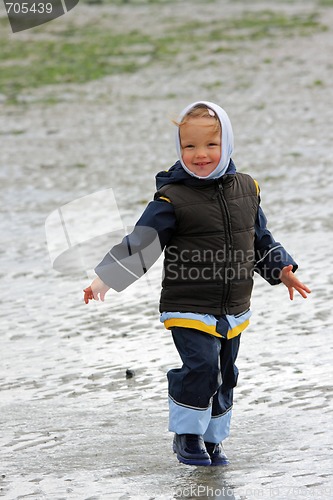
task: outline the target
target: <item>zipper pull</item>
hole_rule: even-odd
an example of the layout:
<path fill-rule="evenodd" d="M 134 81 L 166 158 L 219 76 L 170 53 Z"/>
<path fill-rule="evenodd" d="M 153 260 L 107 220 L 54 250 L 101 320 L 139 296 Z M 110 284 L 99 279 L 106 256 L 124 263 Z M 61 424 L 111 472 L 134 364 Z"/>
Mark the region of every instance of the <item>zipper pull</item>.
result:
<path fill-rule="evenodd" d="M 212 196 L 212 200 L 214 200 L 218 198 L 219 194 L 222 194 L 223 196 L 223 191 L 224 191 L 222 183 L 221 183 L 218 181 L 216 181 L 217 189 L 216 188 L 216 193 Z"/>
<path fill-rule="evenodd" d="M 223 183 L 222 182 L 218 182 L 218 190 L 219 192 L 223 197 L 224 191 Z"/>

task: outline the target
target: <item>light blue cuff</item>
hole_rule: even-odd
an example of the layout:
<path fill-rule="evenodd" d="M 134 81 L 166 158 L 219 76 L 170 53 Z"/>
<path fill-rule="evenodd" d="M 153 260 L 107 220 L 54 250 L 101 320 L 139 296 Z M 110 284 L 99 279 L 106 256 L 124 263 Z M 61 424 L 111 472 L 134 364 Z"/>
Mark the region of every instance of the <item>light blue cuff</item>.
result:
<path fill-rule="evenodd" d="M 232 412 L 232 407 L 222 415 L 214 417 L 211 416 L 211 406 L 205 409 L 193 408 L 176 403 L 169 395 L 169 431 L 174 432 L 177 434 L 193 434 L 202 435 L 205 442 L 218 443 L 229 437 L 230 431 L 230 427 Z"/>
<path fill-rule="evenodd" d="M 211 406 L 205 409 L 195 408 L 177 404 L 169 395 L 169 431 L 179 434 L 192 434 L 203 435 L 209 426 L 211 418 Z"/>
<path fill-rule="evenodd" d="M 205 442 L 218 443 L 222 441 L 228 437 L 230 433 L 230 425 L 232 413 L 231 407 L 227 412 L 222 415 L 211 418 L 209 425 L 206 431 L 203 436 Z"/>

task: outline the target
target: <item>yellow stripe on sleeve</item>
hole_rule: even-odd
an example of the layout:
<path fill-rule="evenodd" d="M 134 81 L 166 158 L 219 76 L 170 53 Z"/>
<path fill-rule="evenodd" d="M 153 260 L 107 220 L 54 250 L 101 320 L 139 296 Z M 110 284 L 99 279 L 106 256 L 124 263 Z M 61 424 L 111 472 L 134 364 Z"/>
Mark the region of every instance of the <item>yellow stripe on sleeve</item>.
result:
<path fill-rule="evenodd" d="M 172 203 L 170 199 L 166 197 L 162 196 L 161 196 L 157 199 L 167 201 L 168 203 Z"/>
<path fill-rule="evenodd" d="M 254 179 L 253 178 L 256 188 L 257 192 L 257 196 L 259 196 L 260 192 L 260 190 L 258 182 Z"/>

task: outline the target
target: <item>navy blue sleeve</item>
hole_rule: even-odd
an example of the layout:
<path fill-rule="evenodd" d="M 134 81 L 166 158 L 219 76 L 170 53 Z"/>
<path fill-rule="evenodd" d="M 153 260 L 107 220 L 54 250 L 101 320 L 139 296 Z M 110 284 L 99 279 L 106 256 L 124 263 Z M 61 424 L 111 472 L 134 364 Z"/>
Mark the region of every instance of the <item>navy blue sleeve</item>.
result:
<path fill-rule="evenodd" d="M 176 219 L 174 209 L 172 203 L 159 199 L 157 199 L 149 203 L 139 220 L 137 222 L 136 226 L 151 227 L 158 233 L 162 251 L 167 244 L 176 228 Z"/>
<path fill-rule="evenodd" d="M 168 242 L 176 226 L 176 220 L 174 210 L 172 204 L 164 200 L 157 199 L 149 203 L 130 234 L 126 235 L 121 242 L 113 247 L 105 256 L 95 269 L 96 274 L 100 277 L 105 284 L 117 291 L 122 291 L 148 271 L 160 256 Z"/>
<path fill-rule="evenodd" d="M 291 265 L 293 266 L 293 273 L 297 270 L 298 266 L 297 264 L 280 243 L 275 241 L 271 233 L 267 227 L 267 220 L 263 211 L 259 205 L 255 227 L 255 259 L 256 257 L 255 271 L 273 286 L 282 282 L 279 278 L 281 270 L 286 266 Z"/>

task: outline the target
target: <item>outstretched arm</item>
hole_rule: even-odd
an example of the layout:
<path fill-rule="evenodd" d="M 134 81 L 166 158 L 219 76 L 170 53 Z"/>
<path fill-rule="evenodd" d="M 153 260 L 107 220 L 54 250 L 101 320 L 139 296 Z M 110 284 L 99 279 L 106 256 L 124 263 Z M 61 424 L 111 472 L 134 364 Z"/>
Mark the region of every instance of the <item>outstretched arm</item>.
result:
<path fill-rule="evenodd" d="M 267 219 L 261 207 L 259 206 L 255 227 L 255 244 L 256 258 L 255 271 L 263 277 L 266 281 L 272 285 L 276 285 L 281 283 L 280 275 L 283 268 L 292 265 L 292 269 L 294 273 L 298 268 L 298 265 L 288 253 L 281 243 L 277 242 L 267 227 Z"/>
<path fill-rule="evenodd" d="M 312 292 L 307 286 L 300 282 L 294 274 L 298 267 L 296 263 L 283 247 L 280 243 L 276 242 L 267 227 L 267 220 L 261 208 L 259 206 L 255 228 L 255 245 L 257 260 L 255 270 L 265 279 L 271 284 L 275 285 L 282 282 L 288 288 L 290 300 L 294 299 L 294 289 L 304 298 L 307 298 L 307 294 Z"/>
<path fill-rule="evenodd" d="M 307 286 L 300 282 L 292 271 L 293 267 L 292 265 L 288 265 L 282 269 L 280 275 L 280 279 L 288 289 L 289 293 L 290 300 L 293 300 L 294 296 L 294 290 L 296 290 L 303 298 L 307 298 L 307 294 L 311 293 L 311 290 Z"/>
<path fill-rule="evenodd" d="M 172 204 L 166 201 L 157 199 L 149 203 L 136 225 L 132 233 L 126 236 L 120 244 L 114 246 L 97 266 L 94 270 L 98 276 L 84 291 L 84 300 L 87 305 L 91 299 L 104 301 L 105 294 L 111 288 L 119 292 L 124 289 L 139 278 L 155 263 L 171 236 L 174 230 L 176 222 L 174 211 Z"/>

